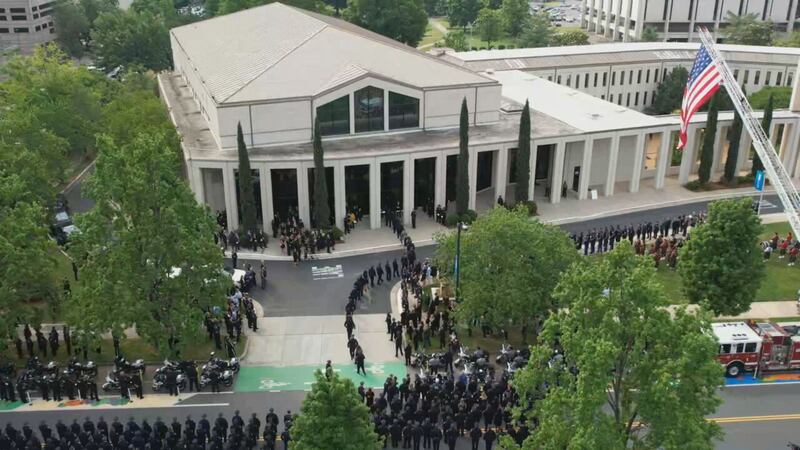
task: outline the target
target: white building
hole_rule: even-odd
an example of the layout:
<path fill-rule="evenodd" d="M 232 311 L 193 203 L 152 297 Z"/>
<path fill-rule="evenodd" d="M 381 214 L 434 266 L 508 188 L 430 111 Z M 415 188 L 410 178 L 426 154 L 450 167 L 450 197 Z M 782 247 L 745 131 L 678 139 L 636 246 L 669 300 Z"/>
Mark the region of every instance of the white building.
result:
<path fill-rule="evenodd" d="M 623 46 L 616 52 L 605 46 L 592 47 L 547 49 L 551 54 L 524 55 L 528 50 L 441 54 L 437 58 L 339 20 L 275 3 L 171 30 L 175 72 L 159 76 L 160 90 L 181 135 L 187 176 L 198 200 L 226 214 L 230 228 L 238 227 L 236 127 L 241 124 L 252 166 L 260 219 L 267 229 L 273 215 L 295 210 L 310 224 L 313 183 L 312 131 L 315 118 L 320 120 L 332 208 L 338 224 L 349 209 L 358 206 L 368 215 L 372 228 L 381 227 L 380 210 L 400 207 L 407 223 L 413 209 L 446 204 L 453 199 L 459 139 L 458 125 L 461 102 L 466 98 L 470 120 L 469 201 L 472 209 L 489 207 L 499 195 L 511 199 L 516 180 L 516 152 L 521 106 L 529 99 L 533 115 L 529 198 L 542 202 L 584 201 L 593 194 L 611 196 L 616 192 L 663 188 L 667 182 L 687 183 L 697 171 L 697 149 L 706 117 L 698 113 L 690 130 L 688 149 L 675 158 L 672 151 L 679 124 L 677 116 L 649 117 L 630 107 L 606 101 L 619 93 L 611 78 L 621 71 L 616 64 L 627 62 L 625 78 L 645 77 L 642 48 Z M 792 111 L 775 111 L 772 135 L 791 174 L 796 177 L 800 116 Z M 737 48 L 735 53 L 761 71 L 777 60 L 774 73 L 782 72 L 780 84 L 788 83 L 797 66 L 796 49 L 781 49 L 774 54 L 760 49 Z M 677 64 L 690 64 L 692 44 L 661 44 L 649 54 L 654 79 Z M 731 112 L 722 112 L 713 173 L 719 176 L 727 154 L 725 131 L 732 119 Z M 743 171 L 749 167 L 749 155 L 742 151 L 737 165 Z M 609 83 L 593 92 L 595 78 L 601 81 L 604 72 Z"/>
<path fill-rule="evenodd" d="M 56 0 L 0 0 L 0 49 L 8 49 L 15 48 L 25 53 L 30 52 L 34 46 L 54 40 L 56 36 L 52 15 Z"/>
<path fill-rule="evenodd" d="M 798 2 L 794 0 L 583 0 L 581 7 L 581 25 L 584 29 L 617 41 L 627 42 L 640 40 L 645 29 L 653 28 L 664 41 L 691 42 L 700 40 L 696 32 L 698 26 L 704 26 L 715 34 L 727 25 L 727 17 L 729 13 L 739 16 L 747 14 L 755 14 L 761 21 L 773 21 L 776 31 L 792 31 L 794 23 L 798 15 Z"/>

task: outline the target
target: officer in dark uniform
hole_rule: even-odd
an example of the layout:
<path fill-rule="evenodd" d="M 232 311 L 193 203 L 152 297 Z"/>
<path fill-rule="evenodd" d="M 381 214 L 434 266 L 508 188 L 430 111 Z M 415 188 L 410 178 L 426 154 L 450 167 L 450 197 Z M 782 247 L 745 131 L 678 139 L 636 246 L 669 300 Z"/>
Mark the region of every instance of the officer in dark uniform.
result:
<path fill-rule="evenodd" d="M 471 447 L 472 450 L 478 450 L 478 448 L 482 434 L 481 430 L 478 423 L 476 422 L 473 427 L 470 431 Z"/>

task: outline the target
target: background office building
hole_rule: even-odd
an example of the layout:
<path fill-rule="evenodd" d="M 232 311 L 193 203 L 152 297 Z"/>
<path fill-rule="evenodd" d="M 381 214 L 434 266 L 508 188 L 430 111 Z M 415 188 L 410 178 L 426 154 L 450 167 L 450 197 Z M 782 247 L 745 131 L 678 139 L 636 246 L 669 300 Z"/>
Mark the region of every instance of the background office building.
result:
<path fill-rule="evenodd" d="M 661 44 L 642 56 L 643 48 L 623 45 L 614 53 L 607 46 L 427 54 L 339 20 L 275 3 L 173 29 L 171 34 L 175 71 L 159 75 L 159 89 L 181 136 L 186 174 L 197 200 L 226 215 L 230 228 L 239 227 L 238 160 L 235 129 L 241 124 L 250 160 L 259 219 L 268 230 L 273 216 L 295 213 L 311 224 L 314 170 L 312 143 L 314 120 L 320 121 L 332 217 L 339 226 L 346 211 L 359 208 L 372 228 L 381 227 L 381 211 L 400 209 L 407 223 L 413 210 L 450 203 L 454 200 L 459 144 L 459 112 L 464 99 L 469 109 L 469 207 L 480 212 L 494 205 L 499 195 L 511 201 L 516 186 L 518 134 L 522 105 L 531 102 L 531 154 L 529 165 L 528 198 L 553 208 L 575 206 L 595 198 L 675 187 L 695 179 L 706 115 L 697 113 L 690 127 L 687 149 L 676 154 L 674 148 L 680 124 L 677 115 L 649 116 L 638 111 L 641 107 L 631 86 L 648 86 L 678 64 L 690 64 L 697 44 Z M 800 114 L 777 109 L 770 134 L 791 176 L 797 176 Z M 782 60 L 780 84 L 796 83 L 797 49 L 781 49 L 779 56 L 759 49 L 729 49 L 754 68 L 767 69 L 764 59 Z M 712 173 L 720 177 L 727 155 L 726 131 L 733 119 L 732 112 L 721 112 Z M 735 163 L 739 171 L 749 170 L 752 156 L 743 151 Z M 778 64 L 769 76 L 762 71 L 758 79 L 777 83 Z"/>
<path fill-rule="evenodd" d="M 755 14 L 759 20 L 774 22 L 776 31 L 792 31 L 794 23 L 798 16 L 798 0 L 583 0 L 581 8 L 581 26 L 588 31 L 616 41 L 631 42 L 640 40 L 645 28 L 653 28 L 664 41 L 689 42 L 699 41 L 696 31 L 698 26 L 705 26 L 715 34 L 727 25 L 726 18 L 730 12 L 735 15 Z"/>
<path fill-rule="evenodd" d="M 0 0 L 0 49 L 6 50 L 17 49 L 24 53 L 31 52 L 34 46 L 54 40 L 56 37 L 52 14 L 56 1 L 52 0 Z"/>

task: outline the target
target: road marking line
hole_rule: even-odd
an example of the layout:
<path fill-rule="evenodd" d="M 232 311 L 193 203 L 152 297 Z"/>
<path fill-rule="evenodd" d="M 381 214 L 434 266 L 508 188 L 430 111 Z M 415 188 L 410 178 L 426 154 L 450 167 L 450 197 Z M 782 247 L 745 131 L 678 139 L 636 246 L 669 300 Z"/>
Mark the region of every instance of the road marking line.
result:
<path fill-rule="evenodd" d="M 800 384 L 800 381 L 782 381 L 778 382 L 759 383 L 745 384 L 747 383 L 725 385 L 724 388 L 731 388 L 752 387 L 756 387 L 779 386 L 783 386 L 787 385 Z"/>
<path fill-rule="evenodd" d="M 177 404 L 171 406 L 173 407 L 207 407 L 226 406 L 230 406 L 230 403 L 206 403 L 202 404 Z"/>
<path fill-rule="evenodd" d="M 774 415 L 752 416 L 733 417 L 715 418 L 709 418 L 707 420 L 722 424 L 729 423 L 740 423 L 751 422 L 770 421 L 793 420 L 800 420 L 800 414 L 783 414 L 781 415 Z"/>

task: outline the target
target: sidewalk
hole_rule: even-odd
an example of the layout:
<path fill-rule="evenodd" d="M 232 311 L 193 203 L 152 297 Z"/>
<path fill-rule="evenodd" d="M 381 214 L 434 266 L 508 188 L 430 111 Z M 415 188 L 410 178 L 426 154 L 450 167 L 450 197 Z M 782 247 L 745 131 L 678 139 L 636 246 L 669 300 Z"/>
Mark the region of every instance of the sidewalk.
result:
<path fill-rule="evenodd" d="M 744 313 L 734 316 L 718 316 L 715 320 L 725 320 L 736 321 L 752 319 L 758 319 L 762 320 L 780 318 L 782 319 L 798 317 L 800 321 L 800 313 L 797 308 L 797 303 L 794 301 L 773 301 L 769 302 L 753 302 L 750 310 Z M 691 311 L 697 309 L 698 305 L 690 305 L 686 308 Z"/>
<path fill-rule="evenodd" d="M 753 195 L 758 193 L 751 187 L 729 189 L 706 192 L 692 192 L 680 185 L 676 179 L 667 178 L 663 190 L 656 190 L 652 187 L 653 179 L 643 180 L 638 194 L 627 192 L 627 183 L 619 183 L 615 190 L 615 195 L 610 197 L 600 197 L 596 200 L 577 201 L 574 197 L 563 198 L 559 204 L 550 204 L 546 199 L 537 196 L 536 200 L 539 208 L 538 220 L 549 224 L 560 225 L 667 207 L 699 202 Z M 313 256 L 317 259 L 327 259 L 397 250 L 403 249 L 389 227 L 372 230 L 368 228 L 368 221 L 364 220 L 349 234 L 344 237 L 345 242 L 337 245 L 331 253 L 318 253 Z M 417 217 L 417 229 L 406 228 L 416 246 L 434 245 L 434 235 L 447 229 L 420 213 Z M 254 252 L 243 248 L 238 253 L 239 260 L 291 261 L 291 257 L 281 252 L 278 240 L 270 237 L 269 245 L 265 251 Z M 787 217 L 782 213 L 761 216 L 764 223 L 772 223 L 785 221 Z M 477 204 L 487 206 L 494 206 L 494 201 L 483 201 L 479 197 Z M 764 195 L 774 195 L 774 189 L 764 189 Z M 225 256 L 230 257 L 231 251 L 226 251 Z M 486 191 L 493 194 L 494 190 Z"/>

